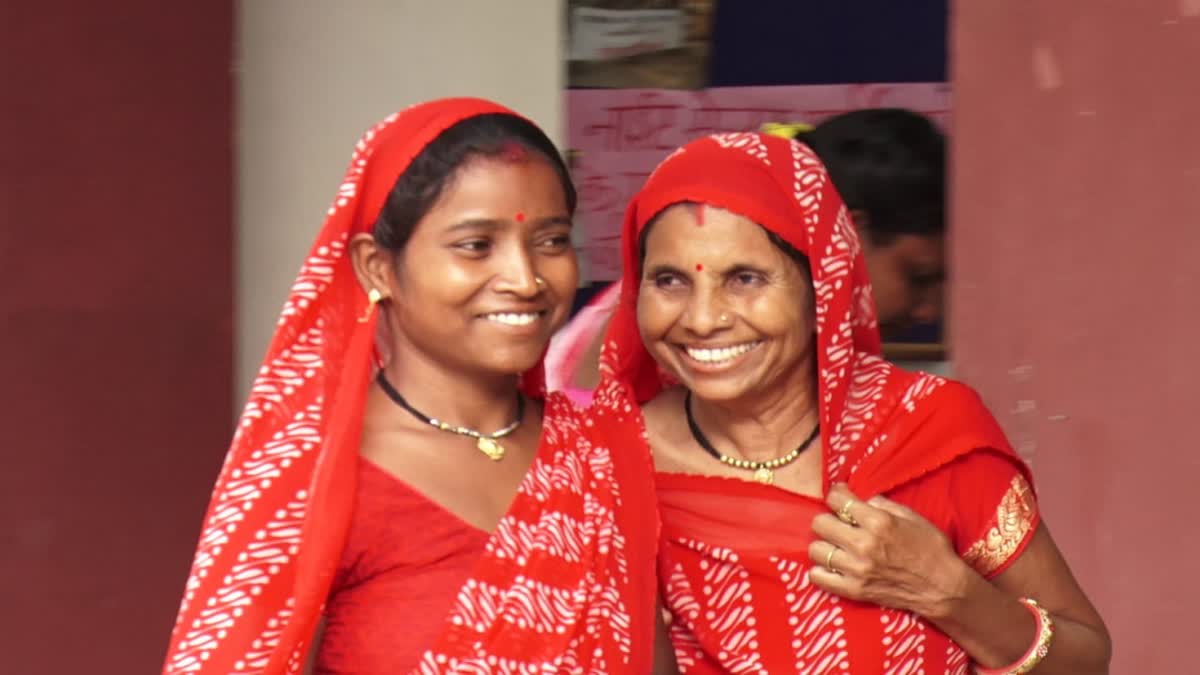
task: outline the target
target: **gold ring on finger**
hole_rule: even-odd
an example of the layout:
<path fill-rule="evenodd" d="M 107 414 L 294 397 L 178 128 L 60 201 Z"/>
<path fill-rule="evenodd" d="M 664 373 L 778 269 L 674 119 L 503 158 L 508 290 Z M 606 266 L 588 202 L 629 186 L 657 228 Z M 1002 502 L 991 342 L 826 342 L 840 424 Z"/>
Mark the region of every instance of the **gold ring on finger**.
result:
<path fill-rule="evenodd" d="M 843 574 L 833 566 L 832 562 L 834 555 L 840 550 L 837 546 L 832 546 L 827 556 L 825 564 L 826 569 L 835 574 L 839 575 Z"/>
<path fill-rule="evenodd" d="M 837 517 L 843 522 L 851 526 L 856 527 L 859 525 L 858 521 L 855 519 L 850 510 L 854 503 L 854 499 L 850 499 L 836 513 Z"/>

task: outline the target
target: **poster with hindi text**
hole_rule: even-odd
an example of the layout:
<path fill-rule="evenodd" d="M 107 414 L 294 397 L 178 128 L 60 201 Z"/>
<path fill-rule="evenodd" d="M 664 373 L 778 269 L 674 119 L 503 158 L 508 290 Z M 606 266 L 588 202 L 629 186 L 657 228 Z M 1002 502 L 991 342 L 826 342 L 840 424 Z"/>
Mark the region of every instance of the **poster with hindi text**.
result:
<path fill-rule="evenodd" d="M 767 122 L 800 122 L 816 124 L 829 117 L 860 108 L 899 107 L 926 115 L 945 129 L 950 115 L 950 88 L 946 83 L 913 83 L 719 88 L 703 90 L 635 89 L 619 90 L 567 90 L 568 150 L 572 158 L 572 173 L 580 194 L 576 218 L 577 240 L 584 277 L 589 282 L 618 279 L 620 272 L 619 237 L 625 206 L 656 165 L 672 150 L 697 137 L 716 132 L 755 130 Z"/>

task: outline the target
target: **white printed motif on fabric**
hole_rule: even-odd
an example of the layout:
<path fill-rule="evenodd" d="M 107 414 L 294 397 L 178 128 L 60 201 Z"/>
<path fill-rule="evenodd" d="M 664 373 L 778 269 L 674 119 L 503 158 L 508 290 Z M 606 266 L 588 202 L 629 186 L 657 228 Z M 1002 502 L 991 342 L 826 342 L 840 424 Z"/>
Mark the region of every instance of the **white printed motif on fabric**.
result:
<path fill-rule="evenodd" d="M 784 597 L 792 625 L 791 646 L 795 654 L 794 672 L 816 674 L 834 672 L 853 672 L 850 668 L 851 661 L 846 639 L 847 633 L 840 599 L 815 586 L 809 579 L 807 562 L 772 557 L 771 561 L 777 568 L 786 593 Z"/>
<path fill-rule="evenodd" d="M 558 449 L 549 461 L 536 460 L 518 490 L 518 499 L 525 497 L 546 505 L 564 494 L 578 496 L 583 502 L 583 517 L 545 508 L 529 521 L 512 512 L 504 517 L 486 546 L 482 568 L 495 569 L 506 564 L 513 572 L 512 582 L 500 586 L 471 577 L 460 590 L 448 620 L 472 642 L 467 654 L 450 655 L 431 649 L 422 656 L 417 672 L 424 675 L 458 672 L 501 673 L 586 673 L 621 672 L 633 653 L 632 618 L 621 597 L 631 581 L 624 552 L 626 539 L 617 526 L 614 506 L 620 505 L 610 449 L 591 443 L 579 428 L 581 413 L 562 396 L 548 398 L 544 424 L 545 442 Z M 575 636 L 550 663 L 516 660 L 489 652 L 487 636 L 499 630 L 546 640 L 562 639 L 566 634 Z M 526 577 L 520 572 L 533 558 L 551 556 L 576 569 L 586 550 L 612 559 L 601 568 L 609 575 L 601 578 L 592 564 L 581 578 L 550 581 Z M 556 439 L 575 439 L 574 444 L 558 443 Z M 598 649 L 597 644 L 615 645 L 614 649 Z M 619 656 L 620 663 L 604 661 Z"/>
<path fill-rule="evenodd" d="M 749 132 L 731 132 L 715 134 L 710 137 L 722 147 L 742 150 L 751 156 L 762 161 L 769 166 L 771 163 L 767 147 L 757 133 Z"/>
<path fill-rule="evenodd" d="M 681 572 L 672 576 L 668 585 L 665 601 L 677 621 L 690 628 L 702 614 L 705 627 L 710 630 L 717 643 L 714 647 L 724 658 L 720 665 L 729 672 L 753 674 L 767 672 L 761 661 L 759 635 L 754 609 L 749 572 L 739 563 L 737 554 L 733 551 L 692 540 L 680 539 L 678 543 L 703 556 L 700 566 L 704 576 L 694 582 L 699 588 L 693 588 L 693 582 Z M 699 649 L 693 657 L 684 649 L 684 660 L 691 664 L 704 657 Z"/>
<path fill-rule="evenodd" d="M 883 675 L 907 675 L 925 671 L 925 658 L 926 624 L 911 613 L 885 609 L 883 613 L 883 630 L 882 643 L 884 647 Z"/>

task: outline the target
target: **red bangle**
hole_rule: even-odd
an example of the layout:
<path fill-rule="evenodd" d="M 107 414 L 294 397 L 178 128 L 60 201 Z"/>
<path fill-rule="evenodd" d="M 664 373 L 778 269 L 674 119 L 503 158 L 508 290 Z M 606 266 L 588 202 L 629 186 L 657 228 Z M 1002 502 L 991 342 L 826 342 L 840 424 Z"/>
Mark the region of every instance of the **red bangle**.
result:
<path fill-rule="evenodd" d="M 981 675 L 1022 675 L 1029 672 L 1041 662 L 1048 652 L 1054 635 L 1054 628 L 1053 621 L 1048 612 L 1034 600 L 1030 598 L 1020 598 L 1019 601 L 1027 607 L 1035 617 L 1035 633 L 1034 640 L 1030 648 L 1019 660 L 1008 666 L 996 669 L 976 668 L 976 674 Z"/>

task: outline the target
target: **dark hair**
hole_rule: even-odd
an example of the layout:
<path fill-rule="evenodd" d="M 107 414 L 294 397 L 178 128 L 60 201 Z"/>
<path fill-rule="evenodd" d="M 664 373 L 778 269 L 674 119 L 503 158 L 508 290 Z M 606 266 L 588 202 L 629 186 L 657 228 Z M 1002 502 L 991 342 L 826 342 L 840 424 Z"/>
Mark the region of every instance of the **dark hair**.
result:
<path fill-rule="evenodd" d="M 565 164 L 553 142 L 533 123 L 511 114 L 491 113 L 467 118 L 446 129 L 420 151 L 397 180 L 390 192 L 373 229 L 374 238 L 382 247 L 394 251 L 402 249 L 409 239 L 416 225 L 432 207 L 460 169 L 473 159 L 481 157 L 507 157 L 513 152 L 515 146 L 542 155 L 552 166 L 561 179 L 569 213 L 573 215 L 576 204 L 576 192 Z"/>
<path fill-rule="evenodd" d="M 812 276 L 810 263 L 807 256 L 777 233 L 759 224 L 768 237 L 769 241 L 789 257 L 799 268 L 809 283 L 811 296 Z M 643 268 L 646 255 L 646 243 L 650 232 L 666 209 L 665 208 L 647 222 L 638 237 L 638 265 L 639 273 Z M 697 206 L 696 202 L 685 201 L 676 203 L 671 205 L 683 205 L 691 207 Z"/>
<path fill-rule="evenodd" d="M 907 110 L 891 108 L 879 108 L 854 111 L 830 118 L 812 130 L 797 135 L 796 139 L 808 145 L 824 163 L 833 182 L 848 208 L 864 211 L 869 219 L 867 230 L 875 244 L 885 245 L 897 235 L 912 234 L 928 236 L 941 235 L 945 229 L 945 142 L 943 134 L 925 117 Z"/>

